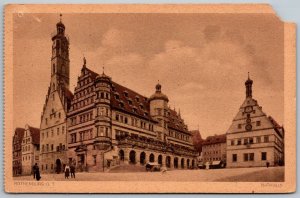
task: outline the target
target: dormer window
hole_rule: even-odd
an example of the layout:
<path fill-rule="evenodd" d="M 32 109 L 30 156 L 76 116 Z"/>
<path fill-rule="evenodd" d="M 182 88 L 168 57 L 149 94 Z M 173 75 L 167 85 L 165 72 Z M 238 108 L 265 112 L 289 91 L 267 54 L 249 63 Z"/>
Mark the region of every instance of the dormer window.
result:
<path fill-rule="evenodd" d="M 131 99 L 129 99 L 128 102 L 129 105 L 132 105 L 133 104 Z"/>
<path fill-rule="evenodd" d="M 137 113 L 137 111 L 136 107 L 133 107 L 132 111 L 135 113 Z"/>

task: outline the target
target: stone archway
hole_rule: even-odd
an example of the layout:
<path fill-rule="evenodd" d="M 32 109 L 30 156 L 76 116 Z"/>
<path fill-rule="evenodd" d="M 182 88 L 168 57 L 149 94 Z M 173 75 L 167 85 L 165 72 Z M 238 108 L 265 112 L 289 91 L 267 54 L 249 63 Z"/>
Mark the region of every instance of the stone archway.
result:
<path fill-rule="evenodd" d="M 187 159 L 187 168 L 190 168 L 190 159 Z"/>
<path fill-rule="evenodd" d="M 133 164 L 137 163 L 136 162 L 136 152 L 133 150 L 131 150 L 129 154 L 129 162 Z"/>
<path fill-rule="evenodd" d="M 169 168 L 171 167 L 171 158 L 172 157 L 168 156 L 166 158 L 166 167 Z"/>
<path fill-rule="evenodd" d="M 185 162 L 183 157 L 181 160 L 181 167 L 183 170 L 185 166 Z"/>
<path fill-rule="evenodd" d="M 55 164 L 56 165 L 55 167 L 55 171 L 58 175 L 62 170 L 62 164 L 60 159 L 56 159 Z"/>
<path fill-rule="evenodd" d="M 142 152 L 140 155 L 140 164 L 142 164 L 142 165 L 146 163 L 146 156 L 145 152 Z"/>
<path fill-rule="evenodd" d="M 155 157 L 153 153 L 151 153 L 149 157 L 149 162 L 154 162 L 155 161 Z"/>
<path fill-rule="evenodd" d="M 162 160 L 163 162 L 162 155 L 159 155 L 158 158 L 158 164 L 162 165 Z"/>
<path fill-rule="evenodd" d="M 120 150 L 119 153 L 119 157 L 120 161 L 124 161 L 125 155 L 123 150 Z"/>
<path fill-rule="evenodd" d="M 174 159 L 174 168 L 178 168 L 178 158 L 176 156 Z"/>

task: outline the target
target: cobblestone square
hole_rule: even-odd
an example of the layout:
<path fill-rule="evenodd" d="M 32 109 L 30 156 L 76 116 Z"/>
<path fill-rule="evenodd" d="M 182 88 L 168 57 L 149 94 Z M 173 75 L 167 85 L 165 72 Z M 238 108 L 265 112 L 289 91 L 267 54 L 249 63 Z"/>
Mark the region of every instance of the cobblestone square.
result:
<path fill-rule="evenodd" d="M 42 177 L 41 181 L 180 181 L 211 182 L 280 182 L 284 181 L 284 167 L 272 167 L 268 168 L 264 167 L 260 167 L 256 168 L 242 168 L 220 169 L 216 169 L 206 170 L 202 169 L 190 170 L 171 170 L 164 173 L 160 172 L 136 172 L 118 173 L 100 172 L 88 173 L 84 172 L 80 173 L 76 173 L 76 178 L 65 179 L 63 174 L 47 174 L 41 175 Z M 15 180 L 34 180 L 32 176 L 22 176 L 20 177 L 15 177 Z"/>

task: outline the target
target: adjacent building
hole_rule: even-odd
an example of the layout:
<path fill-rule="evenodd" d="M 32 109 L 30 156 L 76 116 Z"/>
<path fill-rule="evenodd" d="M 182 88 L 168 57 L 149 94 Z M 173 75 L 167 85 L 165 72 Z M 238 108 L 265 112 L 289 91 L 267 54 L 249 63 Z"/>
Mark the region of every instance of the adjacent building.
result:
<path fill-rule="evenodd" d="M 73 95 L 69 90 L 69 75 L 70 71 L 69 50 L 69 41 L 65 33 L 65 26 L 61 21 L 56 24 L 56 33 L 53 34 L 52 39 L 53 45 L 52 43 L 51 70 L 51 77 L 42 113 L 40 126 L 41 138 L 40 142 L 41 146 L 40 163 L 39 165 L 42 172 L 54 172 L 58 173 L 62 171 L 64 164 L 68 163 L 66 156 L 67 146 L 67 127 L 66 123 L 67 117 L 67 111 L 70 105 Z"/>
<path fill-rule="evenodd" d="M 22 159 L 22 172 L 21 170 L 22 175 L 28 175 L 32 173 L 32 168 L 35 163 L 39 163 L 40 145 L 40 130 L 37 128 L 32 127 L 26 124 L 25 128 L 21 145 L 22 149 L 21 157 Z"/>
<path fill-rule="evenodd" d="M 161 90 L 161 85 L 157 83 L 155 93 L 149 98 L 142 95 L 111 80 L 111 78 L 103 73 L 99 75 L 87 68 L 85 58 L 81 71 L 68 114 L 68 154 L 69 162 L 75 164 L 78 170 L 87 171 L 102 171 L 107 168 L 122 164 L 144 164 L 147 162 L 155 162 L 167 167 L 174 168 L 184 168 L 196 166 L 196 158 L 198 154 L 193 147 L 191 135 L 180 114 L 169 108 L 168 103 L 169 99 Z"/>
<path fill-rule="evenodd" d="M 17 176 L 22 175 L 22 142 L 25 130 L 24 128 L 16 128 L 14 133 L 13 140 L 13 176 Z"/>
<path fill-rule="evenodd" d="M 258 105 L 258 103 L 252 96 L 252 86 L 253 82 L 249 77 L 245 83 L 246 89 L 246 97 L 243 103 L 240 107 L 237 114 L 227 132 L 227 167 L 245 167 L 266 166 L 267 162 L 271 166 L 282 165 L 284 162 L 284 128 L 277 123 L 272 117 L 268 116 L 262 111 L 262 107 Z"/>
<path fill-rule="evenodd" d="M 224 134 L 220 135 L 208 136 L 202 143 L 202 160 L 205 165 L 208 161 L 209 164 L 213 164 L 214 161 L 222 162 L 226 162 L 226 134 Z"/>

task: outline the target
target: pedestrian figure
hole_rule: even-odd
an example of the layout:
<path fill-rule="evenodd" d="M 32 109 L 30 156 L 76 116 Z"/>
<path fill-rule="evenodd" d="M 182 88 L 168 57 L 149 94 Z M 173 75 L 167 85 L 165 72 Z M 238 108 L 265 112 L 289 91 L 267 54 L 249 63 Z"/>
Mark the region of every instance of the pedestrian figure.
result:
<path fill-rule="evenodd" d="M 65 168 L 65 179 L 69 179 L 70 172 L 70 168 L 69 165 L 66 165 Z"/>
<path fill-rule="evenodd" d="M 35 178 L 38 182 L 41 178 L 39 168 L 36 162 L 35 167 Z"/>
<path fill-rule="evenodd" d="M 71 177 L 75 178 L 75 166 L 73 164 L 70 166 L 71 178 L 73 178 Z"/>
<path fill-rule="evenodd" d="M 36 170 L 38 167 L 36 162 L 32 169 L 33 174 L 33 178 L 36 179 Z"/>
<path fill-rule="evenodd" d="M 268 162 L 266 162 L 267 169 L 269 167 L 270 163 Z"/>

